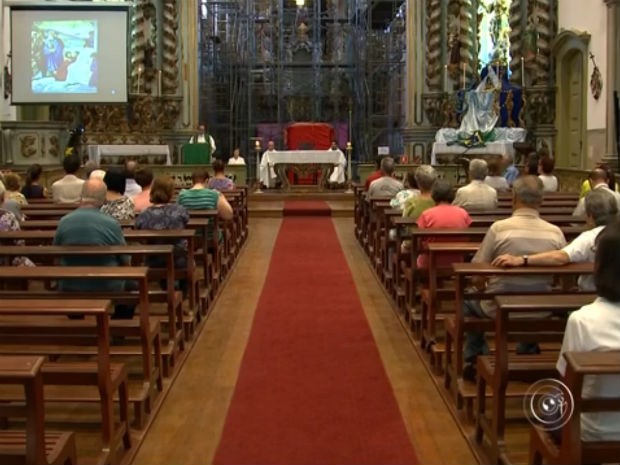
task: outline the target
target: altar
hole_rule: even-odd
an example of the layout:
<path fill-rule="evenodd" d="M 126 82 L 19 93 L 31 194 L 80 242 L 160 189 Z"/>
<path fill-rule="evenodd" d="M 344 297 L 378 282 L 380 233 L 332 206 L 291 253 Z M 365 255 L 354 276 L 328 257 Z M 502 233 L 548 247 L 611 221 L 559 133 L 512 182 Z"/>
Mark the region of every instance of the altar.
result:
<path fill-rule="evenodd" d="M 290 151 L 266 151 L 261 160 L 259 174 L 259 179 L 261 183 L 267 187 L 274 187 L 277 179 L 279 180 L 283 189 L 290 189 L 290 184 L 287 175 L 289 169 L 298 174 L 304 175 L 310 173 L 321 172 L 321 177 L 318 185 L 322 188 L 326 188 L 331 175 L 334 169 L 344 170 L 347 162 L 341 150 L 292 150 Z"/>
<path fill-rule="evenodd" d="M 140 158 L 141 157 L 148 157 L 147 165 L 156 163 L 151 159 L 155 157 L 160 158 L 165 158 L 167 165 L 171 165 L 170 149 L 168 145 L 89 145 L 87 149 L 89 160 L 94 161 L 97 165 L 101 165 L 102 157 L 111 156 L 119 158 L 126 157 Z M 103 163 L 106 164 L 114 164 L 112 163 Z"/>
<path fill-rule="evenodd" d="M 431 160 L 431 165 L 444 164 L 451 164 L 455 163 L 456 159 L 461 157 L 472 158 L 476 157 L 484 159 L 494 156 L 510 156 L 514 159 L 515 152 L 514 143 L 520 143 L 525 141 L 527 133 L 525 129 L 521 128 L 505 128 L 499 127 L 494 129 L 496 140 L 487 143 L 481 147 L 468 147 L 455 143 L 457 139 L 457 130 L 449 128 L 441 129 L 437 132 L 435 140 L 432 147 Z"/>

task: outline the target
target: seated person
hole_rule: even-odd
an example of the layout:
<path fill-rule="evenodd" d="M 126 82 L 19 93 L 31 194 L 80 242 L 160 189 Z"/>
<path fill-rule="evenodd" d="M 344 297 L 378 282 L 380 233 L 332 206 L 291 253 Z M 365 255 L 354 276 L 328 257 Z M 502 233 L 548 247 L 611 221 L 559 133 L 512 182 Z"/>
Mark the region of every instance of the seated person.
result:
<path fill-rule="evenodd" d="M 452 205 L 455 194 L 452 186 L 448 181 L 441 179 L 437 179 L 433 185 L 431 195 L 436 205 L 426 210 L 418 217 L 417 224 L 419 229 L 445 229 L 449 228 L 458 229 L 468 228 L 472 221 L 467 211 L 457 206 Z M 437 265 L 444 267 L 449 266 L 451 263 L 462 262 L 463 258 L 462 254 L 444 254 L 438 259 Z M 417 259 L 417 268 L 428 268 L 428 254 L 420 254 Z M 454 237 L 450 237 L 447 242 L 453 242 L 458 241 Z M 441 240 L 439 237 L 428 241 L 433 241 L 437 242 Z"/>
<path fill-rule="evenodd" d="M 613 172 L 609 166 L 605 163 L 599 163 L 595 169 L 601 169 L 605 171 L 607 175 L 608 182 L 608 186 L 611 190 L 616 192 L 620 192 L 620 185 L 615 181 L 615 177 Z M 580 198 L 582 198 L 593 188 L 590 178 L 583 181 L 580 192 Z"/>
<path fill-rule="evenodd" d="M 99 178 L 83 182 L 80 207 L 62 217 L 56 230 L 53 245 L 67 246 L 72 245 L 107 246 L 126 245 L 121 226 L 114 218 L 100 211 L 105 201 L 107 189 L 105 184 Z M 116 279 L 107 281 L 71 279 L 60 281 L 58 285 L 60 291 L 89 292 L 118 292 L 135 288 L 134 283 Z M 110 255 L 106 256 L 81 257 L 75 256 L 63 258 L 60 264 L 68 266 L 121 266 L 130 264 L 130 257 L 123 255 Z M 121 319 L 130 319 L 134 317 L 135 305 L 116 304 L 112 318 Z"/>
<path fill-rule="evenodd" d="M 139 166 L 137 162 L 132 160 L 128 160 L 125 164 L 125 176 L 126 180 L 125 195 L 130 198 L 132 198 L 136 195 L 142 191 L 141 187 L 137 183 L 135 179 L 135 171 Z"/>
<path fill-rule="evenodd" d="M 5 195 L 5 199 L 16 202 L 20 207 L 28 204 L 28 202 L 24 195 L 20 192 L 21 188 L 21 182 L 20 178 L 17 174 L 13 173 L 9 173 L 5 175 L 5 180 L 4 182 L 6 190 Z"/>
<path fill-rule="evenodd" d="M 78 155 L 66 155 L 63 160 L 63 168 L 66 174 L 64 177 L 52 184 L 52 195 L 54 203 L 76 203 L 80 201 L 84 180 L 78 178 L 76 174 L 80 168 L 81 163 Z"/>
<path fill-rule="evenodd" d="M 539 177 L 530 175 L 518 178 L 513 185 L 513 213 L 511 217 L 497 221 L 490 227 L 484 238 L 478 251 L 472 260 L 472 263 L 492 263 L 498 256 L 506 254 L 521 256 L 527 265 L 530 255 L 550 250 L 562 249 L 566 244 L 562 231 L 556 226 L 541 219 L 538 211 L 543 199 L 543 187 Z M 551 290 L 552 276 L 533 276 L 531 277 L 490 277 L 487 282 L 482 278 L 474 280 L 475 288 L 489 292 L 545 292 Z M 466 333 L 464 356 L 466 365 L 463 375 L 464 379 L 474 381 L 476 377 L 476 359 L 478 355 L 488 354 L 488 348 L 483 332 L 470 331 Z M 463 312 L 466 317 L 495 318 L 496 306 L 494 300 L 475 301 L 469 300 L 464 302 Z M 538 345 L 520 343 L 517 347 L 517 353 L 535 353 L 539 351 Z"/>
<path fill-rule="evenodd" d="M 393 158 L 389 157 L 384 157 L 381 161 L 381 177 L 371 182 L 367 194 L 369 199 L 374 196 L 387 195 L 393 196 L 395 195 L 404 188 L 402 183 L 393 177 L 395 169 L 395 163 Z"/>
<path fill-rule="evenodd" d="M 540 160 L 538 169 L 539 177 L 543 183 L 545 193 L 546 192 L 558 192 L 558 181 L 557 176 L 553 175 L 553 171 L 555 162 L 553 158 L 548 155 L 544 155 Z"/>
<path fill-rule="evenodd" d="M 11 211 L 4 208 L 4 200 L 5 190 L 4 185 L 0 182 L 0 232 L 9 231 L 17 231 L 21 230 L 19 218 Z M 11 265 L 18 266 L 35 266 L 27 257 L 16 257 L 11 261 Z M 15 241 L 15 245 L 24 245 L 24 241 Z M 0 264 L 5 264 L 1 259 Z"/>
<path fill-rule="evenodd" d="M 137 183 L 142 189 L 140 193 L 133 197 L 134 207 L 135 212 L 139 213 L 152 205 L 150 201 L 150 191 L 153 180 L 153 173 L 150 168 L 143 166 L 139 166 L 135 172 L 135 179 Z"/>
<path fill-rule="evenodd" d="M 102 212 L 109 215 L 119 221 L 133 220 L 135 215 L 134 207 L 134 203 L 132 199 L 125 195 L 126 182 L 126 178 L 124 170 L 118 168 L 114 168 L 107 171 L 103 180 L 107 187 L 106 200 L 101 209 Z"/>
<path fill-rule="evenodd" d="M 227 190 L 233 190 L 235 187 L 233 181 L 225 176 L 225 167 L 224 162 L 218 159 L 214 159 L 212 163 L 212 167 L 214 171 L 214 176 L 209 179 L 207 186 L 209 189 L 213 189 L 221 192 Z"/>
<path fill-rule="evenodd" d="M 514 182 L 520 175 L 519 169 L 515 166 L 513 156 L 508 154 L 502 156 L 502 161 L 505 168 L 504 177 L 510 187 Z"/>
<path fill-rule="evenodd" d="M 42 199 L 46 197 L 47 193 L 45 188 L 40 185 L 40 178 L 43 172 L 41 165 L 35 163 L 27 169 L 26 174 L 25 184 L 22 188 L 21 192 L 26 199 Z"/>
<path fill-rule="evenodd" d="M 410 199 L 419 195 L 420 191 L 417 187 L 417 183 L 415 177 L 415 172 L 413 169 L 408 171 L 406 180 L 406 184 L 405 188 L 396 194 L 394 198 L 390 202 L 390 206 L 393 208 L 397 208 L 403 210 L 405 203 Z"/>
<path fill-rule="evenodd" d="M 369 175 L 366 179 L 364 189 L 366 191 L 368 191 L 371 183 L 376 180 L 383 176 L 383 174 L 381 170 L 381 163 L 382 157 L 379 156 L 375 158 L 375 171 Z"/>
<path fill-rule="evenodd" d="M 525 175 L 532 175 L 537 176 L 539 173 L 539 164 L 541 155 L 536 152 L 532 152 L 528 154 L 525 165 Z"/>
<path fill-rule="evenodd" d="M 432 197 L 432 188 L 437 178 L 435 170 L 429 165 L 421 165 L 416 169 L 415 174 L 416 182 L 420 190 L 420 194 L 411 198 L 405 203 L 402 214 L 402 218 L 411 218 L 417 221 L 420 215 L 426 210 L 435 206 L 435 203 Z M 411 240 L 404 240 L 401 245 L 401 252 L 406 253 L 411 247 Z"/>
<path fill-rule="evenodd" d="M 497 158 L 491 158 L 488 163 L 488 174 L 485 178 L 484 183 L 492 187 L 498 192 L 507 192 L 511 189 L 505 177 L 501 175 L 501 161 Z"/>
<path fill-rule="evenodd" d="M 224 220 L 230 220 L 233 216 L 233 210 L 231 206 L 224 195 L 218 191 L 206 188 L 205 183 L 208 177 L 208 173 L 203 169 L 198 169 L 193 173 L 192 178 L 194 185 L 189 189 L 184 189 L 178 194 L 177 203 L 189 210 L 208 210 L 217 209 L 219 217 Z M 208 241 L 214 237 L 213 232 L 209 227 L 206 239 Z M 222 241 L 222 236 L 221 231 L 218 231 L 218 240 Z"/>
<path fill-rule="evenodd" d="M 618 209 L 620 210 L 620 193 L 612 190 L 609 186 L 609 175 L 604 169 L 598 168 L 589 173 L 589 181 L 592 191 L 597 190 L 603 191 L 614 197 L 618 205 Z M 572 215 L 578 217 L 582 217 L 586 214 L 585 209 L 585 198 L 582 197 L 579 201 Z"/>
<path fill-rule="evenodd" d="M 154 179 L 150 192 L 150 200 L 152 205 L 144 210 L 136 218 L 135 223 L 136 229 L 161 230 L 166 230 L 185 229 L 189 219 L 189 214 L 187 209 L 173 201 L 174 193 L 174 182 L 172 178 L 168 176 L 159 176 Z M 180 240 L 174 245 L 175 265 L 176 269 L 182 269 L 187 267 L 187 244 L 185 240 Z M 162 257 L 149 257 L 146 262 L 149 266 L 159 268 L 165 267 L 166 264 Z M 187 284 L 184 280 L 179 283 L 180 289 L 185 293 L 187 289 Z M 165 281 L 161 286 L 165 289 Z"/>
<path fill-rule="evenodd" d="M 419 195 L 411 198 L 404 205 L 402 217 L 412 218 L 415 220 L 427 209 L 436 205 L 432 197 L 432 188 L 437 178 L 436 171 L 429 165 L 421 165 L 416 169 L 415 174 L 416 182 L 420 191 Z"/>
<path fill-rule="evenodd" d="M 488 173 L 488 167 L 486 161 L 479 159 L 474 159 L 470 161 L 469 172 L 470 183 L 467 185 L 458 189 L 455 196 L 454 205 L 459 206 L 470 212 L 477 211 L 491 210 L 497 207 L 497 191 L 493 188 L 485 183 L 484 181 Z"/>
<path fill-rule="evenodd" d="M 602 190 L 595 190 L 588 193 L 585 198 L 587 225 L 592 228 L 582 233 L 569 244 L 560 250 L 553 250 L 532 255 L 528 257 L 528 264 L 534 266 L 558 266 L 573 263 L 594 262 L 597 237 L 607 224 L 618 219 L 618 207 L 614 197 Z M 493 262 L 493 266 L 508 267 L 524 266 L 524 257 L 506 254 L 498 256 Z M 580 290 L 588 292 L 596 291 L 592 275 L 579 276 L 578 283 Z"/>
<path fill-rule="evenodd" d="M 239 148 L 235 148 L 233 152 L 233 155 L 229 158 L 228 163 L 230 165 L 244 165 L 246 164 L 244 158 L 240 156 L 240 150 Z"/>
<path fill-rule="evenodd" d="M 620 222 L 614 221 L 604 228 L 597 238 L 598 245 L 595 256 L 594 279 L 597 296 L 595 301 L 570 314 L 565 330 L 561 353 L 570 352 L 588 352 L 620 350 L 620 286 L 618 286 L 618 271 L 620 267 Z M 581 439 L 585 441 L 620 441 L 620 412 L 611 412 L 607 413 L 581 413 Z M 616 397 L 620 391 L 620 374 L 613 376 L 586 376 L 583 385 L 582 398 Z M 559 373 L 564 377 L 566 370 L 566 361 L 561 354 L 556 365 Z"/>

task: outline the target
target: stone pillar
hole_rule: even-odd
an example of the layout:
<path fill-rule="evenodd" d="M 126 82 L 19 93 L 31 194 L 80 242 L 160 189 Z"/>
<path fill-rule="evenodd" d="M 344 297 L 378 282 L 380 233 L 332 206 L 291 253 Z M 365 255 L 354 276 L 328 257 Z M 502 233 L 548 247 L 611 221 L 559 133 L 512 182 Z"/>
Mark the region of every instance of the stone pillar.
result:
<path fill-rule="evenodd" d="M 405 106 L 406 126 L 403 130 L 403 140 L 406 154 L 410 157 L 424 158 L 426 151 L 426 142 L 428 138 L 428 128 L 424 126 L 423 94 L 425 89 L 426 39 L 425 12 L 425 2 L 418 0 L 408 0 L 406 7 L 406 60 Z M 435 136 L 433 131 L 431 139 Z"/>
<path fill-rule="evenodd" d="M 617 163 L 617 153 L 614 111 L 614 103 L 613 96 L 614 90 L 620 92 L 620 50 L 620 0 L 604 0 L 608 8 L 607 23 L 607 75 L 603 86 L 607 89 L 604 93 L 607 103 L 607 123 L 606 156 L 607 160 L 613 164 Z"/>

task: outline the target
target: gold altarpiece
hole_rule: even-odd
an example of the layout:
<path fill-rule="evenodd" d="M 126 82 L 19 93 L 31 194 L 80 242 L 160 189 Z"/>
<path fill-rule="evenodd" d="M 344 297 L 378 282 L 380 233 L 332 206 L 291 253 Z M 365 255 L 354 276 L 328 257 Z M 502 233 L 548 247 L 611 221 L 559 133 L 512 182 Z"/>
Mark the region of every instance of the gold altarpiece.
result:
<path fill-rule="evenodd" d="M 197 113 L 197 108 L 190 108 L 197 100 L 192 93 L 191 73 L 193 66 L 186 63 L 196 62 L 196 0 L 134 0 L 131 10 L 128 79 L 128 102 L 124 104 L 113 104 L 55 105 L 50 108 L 50 117 L 53 121 L 66 123 L 68 127 L 80 122 L 85 128 L 83 144 L 170 144 L 174 149 L 173 159 L 178 160 L 177 148 L 191 136 L 191 127 L 196 124 L 192 115 Z M 160 159 L 144 160 L 150 163 L 163 163 Z"/>
<path fill-rule="evenodd" d="M 507 126 L 524 127 L 528 132 L 528 143 L 535 147 L 546 146 L 552 150 L 554 133 L 555 90 L 552 63 L 552 44 L 557 32 L 557 0 L 435 0 L 413 1 L 409 0 L 407 14 L 408 73 L 407 80 L 407 126 L 402 134 L 411 160 L 428 161 L 436 131 L 441 128 L 458 127 L 457 91 L 480 81 L 480 71 L 486 64 L 510 70 L 510 83 L 523 89 L 520 116 L 508 119 Z M 514 105 L 514 96 L 506 95 L 504 106 Z M 499 92 L 496 98 L 496 108 L 499 108 Z M 486 60 L 482 55 L 485 50 L 489 53 Z"/>

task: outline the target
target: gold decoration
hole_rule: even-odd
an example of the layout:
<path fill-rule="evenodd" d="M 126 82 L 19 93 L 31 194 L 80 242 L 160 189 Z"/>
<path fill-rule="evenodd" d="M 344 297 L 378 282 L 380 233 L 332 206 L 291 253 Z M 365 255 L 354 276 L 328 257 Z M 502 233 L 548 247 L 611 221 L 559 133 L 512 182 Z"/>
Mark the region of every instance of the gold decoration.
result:
<path fill-rule="evenodd" d="M 20 145 L 20 153 L 24 158 L 28 158 L 33 156 L 37 154 L 38 150 L 37 149 L 37 137 L 33 135 L 26 135 L 19 137 Z"/>
<path fill-rule="evenodd" d="M 442 21 L 441 14 L 441 0 L 427 0 L 426 8 L 427 14 L 427 47 L 426 82 L 427 86 L 430 91 L 441 91 L 441 86 L 441 32 Z"/>
<path fill-rule="evenodd" d="M 162 44 L 162 90 L 163 94 L 176 94 L 178 90 L 178 83 L 179 69 L 178 65 L 179 59 L 177 43 L 177 31 L 178 27 L 177 10 L 177 0 L 165 0 L 163 6 Z"/>
<path fill-rule="evenodd" d="M 57 136 L 51 136 L 49 139 L 50 146 L 47 152 L 50 156 L 58 158 L 60 154 L 60 147 L 59 140 Z"/>

